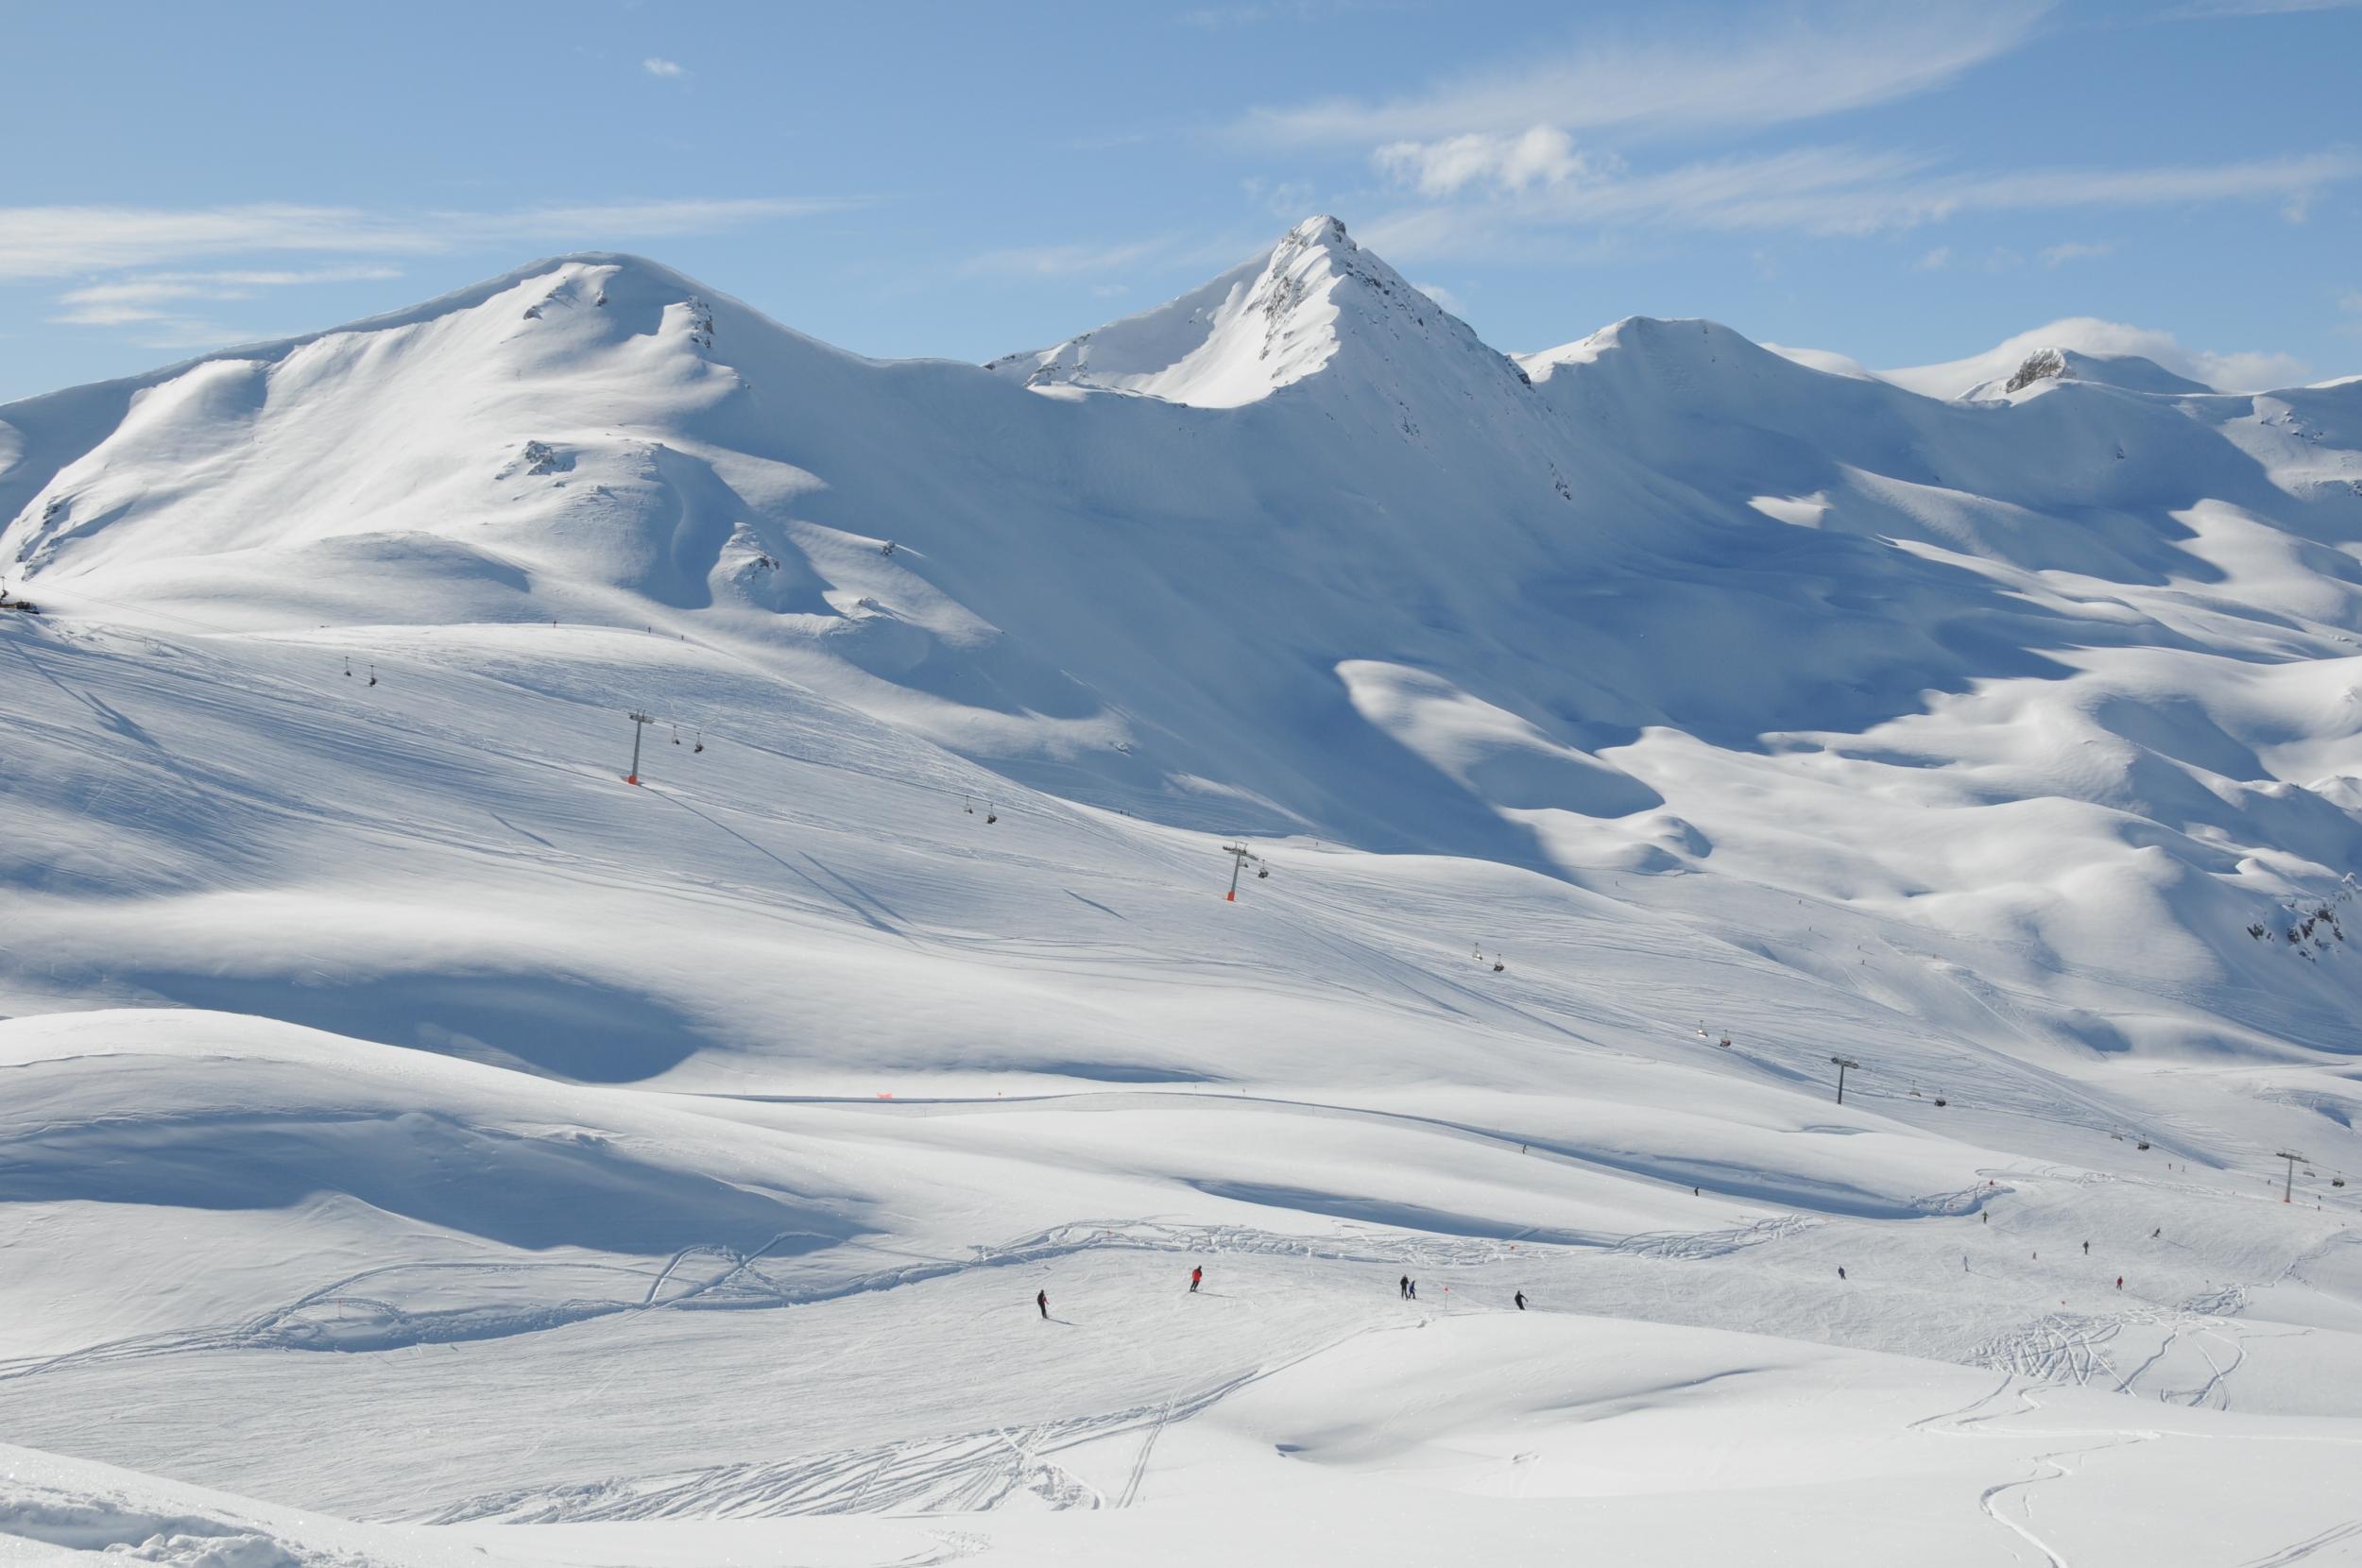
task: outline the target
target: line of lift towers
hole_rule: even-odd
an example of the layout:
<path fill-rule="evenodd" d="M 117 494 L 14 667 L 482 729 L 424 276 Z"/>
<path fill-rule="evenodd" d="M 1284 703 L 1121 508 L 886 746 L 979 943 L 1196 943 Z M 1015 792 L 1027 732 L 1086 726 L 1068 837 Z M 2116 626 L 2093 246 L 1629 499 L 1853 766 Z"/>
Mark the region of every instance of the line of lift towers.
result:
<path fill-rule="evenodd" d="M 1269 879 L 1271 864 L 1241 839 L 1223 844 L 1222 851 L 1232 860 L 1232 873 L 1224 899 L 1235 904 L 1246 866 L 1254 865 L 1257 879 Z M 624 781 L 636 786 L 641 783 L 642 739 L 647 726 L 663 721 L 636 709 L 627 715 L 634 726 L 631 768 Z M 2294 1178 L 2299 1167 L 2311 1164 L 2302 1153 L 2282 1149 L 2272 1156 L 2286 1163 L 2282 1202 L 2292 1202 Z M 1847 1073 L 1862 1071 L 1861 1063 L 1841 1055 L 1832 1055 L 1828 1060 L 1836 1069 L 1835 1103 L 1844 1104 Z M 988 798 L 964 793 L 962 799 L 963 811 L 977 815 L 980 800 L 986 824 L 999 822 L 997 810 Z M 1505 962 L 1498 952 L 1487 956 L 1481 942 L 1471 950 L 1474 961 L 1498 974 L 1505 970 Z M 1940 1094 L 1933 1099 L 1933 1105 L 1943 1108 L 1949 1100 Z M 705 748 L 701 731 L 696 732 L 695 751 L 702 752 Z M 1726 1049 L 1733 1044 L 1726 1032 L 1717 1043 Z M 2331 1185 L 2342 1188 L 2346 1184 L 2341 1174 Z M 2151 1144 L 2144 1137 L 2137 1146 L 2146 1150 Z M 674 743 L 679 744 L 678 725 L 674 726 Z M 1700 1034 L 1707 1033 L 1702 1024 Z"/>

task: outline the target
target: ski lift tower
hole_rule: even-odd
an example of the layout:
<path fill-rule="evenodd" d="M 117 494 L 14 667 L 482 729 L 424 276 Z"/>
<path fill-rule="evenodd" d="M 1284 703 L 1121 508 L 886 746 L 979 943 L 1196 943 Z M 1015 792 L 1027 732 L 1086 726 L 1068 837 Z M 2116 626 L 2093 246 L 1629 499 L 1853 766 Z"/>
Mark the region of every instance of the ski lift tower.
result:
<path fill-rule="evenodd" d="M 629 713 L 628 718 L 635 724 L 633 757 L 630 770 L 625 780 L 627 784 L 640 785 L 639 770 L 642 743 L 645 726 L 657 722 L 653 717 L 635 710 Z"/>
<path fill-rule="evenodd" d="M 2291 1202 L 2294 1171 L 2299 1163 L 2308 1163 L 2302 1154 L 2284 1150 L 2275 1152 L 2275 1156 L 2287 1162 L 2287 1169 L 2284 1184 L 2284 1204 Z"/>
<path fill-rule="evenodd" d="M 1261 864 L 1261 858 L 1241 842 L 1233 842 L 1223 846 L 1224 852 L 1234 859 L 1233 878 L 1226 895 L 1226 901 L 1235 902 L 1238 884 L 1245 863 L 1252 861 Z M 1267 878 L 1269 874 L 1267 866 L 1258 871 L 1258 877 Z"/>
<path fill-rule="evenodd" d="M 1839 1069 L 1837 1078 L 1836 1103 L 1841 1106 L 1843 1102 L 1844 1078 L 1847 1070 L 1859 1070 L 1861 1065 L 1857 1062 L 1840 1056 L 1833 1056 L 1830 1060 Z"/>

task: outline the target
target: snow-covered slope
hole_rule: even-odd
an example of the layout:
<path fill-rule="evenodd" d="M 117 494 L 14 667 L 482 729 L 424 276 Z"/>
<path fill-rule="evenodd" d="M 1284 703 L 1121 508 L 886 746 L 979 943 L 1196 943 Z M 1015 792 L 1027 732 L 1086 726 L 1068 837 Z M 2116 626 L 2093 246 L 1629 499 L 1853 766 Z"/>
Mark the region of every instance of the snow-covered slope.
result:
<path fill-rule="evenodd" d="M 1985 352 L 1958 361 L 1876 372 L 1884 380 L 1934 398 L 1979 400 L 2005 397 L 2054 379 L 2076 379 L 2149 394 L 2208 393 L 2213 388 L 2171 371 L 2144 355 L 2124 350 L 2126 338 L 2139 336 L 2117 324 L 2095 318 L 2067 318 L 2011 337 Z"/>
<path fill-rule="evenodd" d="M 1317 217 L 1292 230 L 1274 248 L 1171 302 L 1047 349 L 1004 356 L 985 367 L 1036 388 L 1065 386 L 1129 391 L 1207 408 L 1236 408 L 1326 369 L 1331 386 L 1347 376 L 1363 377 L 1388 389 L 1442 382 L 1449 389 L 1515 372 L 1466 327 L 1376 256 L 1361 248 L 1334 217 Z"/>
<path fill-rule="evenodd" d="M 2200 1474 L 2255 1506 L 2209 1515 L 2226 1562 L 2332 1548 L 2351 1523 L 2331 1477 L 2362 1415 L 2362 1282 L 2354 1238 L 2353 882 L 2362 839 L 2362 381 L 2232 397 L 2069 351 L 2054 375 L 1962 401 L 1795 362 L 1713 322 L 1628 319 L 1554 351 L 1504 359 L 1323 218 L 1172 306 L 993 366 L 860 360 L 636 258 L 562 257 L 394 316 L 0 408 L 0 570 L 42 615 L 0 609 L 0 1077 L 2 1412 L 26 1457 L 0 1488 L 0 1541 L 139 1547 L 165 1560 L 697 1560 L 760 1546 L 797 1560 L 1148 1560 L 1197 1538 L 1234 1560 L 1409 1559 L 1584 1536 L 1634 1561 L 1695 1562 L 1838 1510 L 1868 1522 L 1822 1560 L 2155 1562 Z M 712 1521 L 837 1510 L 926 1521 L 762 1538 Z M 1219 833 L 1255 851 L 1236 903 Z"/>

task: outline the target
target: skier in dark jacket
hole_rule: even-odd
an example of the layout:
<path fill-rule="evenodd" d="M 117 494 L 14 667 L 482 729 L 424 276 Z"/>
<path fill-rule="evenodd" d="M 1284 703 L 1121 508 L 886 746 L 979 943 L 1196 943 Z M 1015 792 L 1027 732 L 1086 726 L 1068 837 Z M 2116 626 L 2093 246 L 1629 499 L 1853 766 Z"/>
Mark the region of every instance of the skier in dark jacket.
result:
<path fill-rule="evenodd" d="M 1047 1321 L 1047 1298 L 1046 1288 L 1037 1292 L 1036 1301 L 1037 1307 L 1043 1320 Z"/>
<path fill-rule="evenodd" d="M 1522 1311 L 1526 1310 L 1526 1298 L 1521 1290 L 1516 1292 L 1514 1299 L 1517 1310 Z"/>
<path fill-rule="evenodd" d="M 1398 1280 L 1398 1294 L 1401 1299 L 1408 1300 L 1411 1296 L 1411 1282 L 1407 1273 Z"/>
<path fill-rule="evenodd" d="M 1203 1267 L 1193 1267 L 1190 1277 L 1190 1293 L 1196 1293 L 1202 1281 L 1203 1273 Z"/>

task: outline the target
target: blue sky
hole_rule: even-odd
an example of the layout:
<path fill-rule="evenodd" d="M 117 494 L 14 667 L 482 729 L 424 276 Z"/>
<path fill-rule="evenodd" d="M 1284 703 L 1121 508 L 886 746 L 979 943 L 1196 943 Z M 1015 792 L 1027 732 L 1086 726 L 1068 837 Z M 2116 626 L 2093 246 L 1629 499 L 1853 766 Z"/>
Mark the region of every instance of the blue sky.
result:
<path fill-rule="evenodd" d="M 1996 1 L 1976 6 L 1464 5 L 1402 0 L 1206 0 L 1197 4 L 927 5 L 105 5 L 1 4 L 0 400 L 142 369 L 223 344 L 292 333 L 410 303 L 556 251 L 608 247 L 650 254 L 810 333 L 867 354 L 989 358 L 1155 304 L 1254 252 L 1304 214 L 1327 211 L 1504 350 L 1549 347 L 1628 314 L 1714 316 L 1760 340 L 1839 350 L 1876 366 L 1955 359 L 2056 318 L 2089 315 L 2127 326 L 2123 343 L 2215 380 L 2253 384 L 2362 371 L 2362 5 L 2327 0 Z"/>

